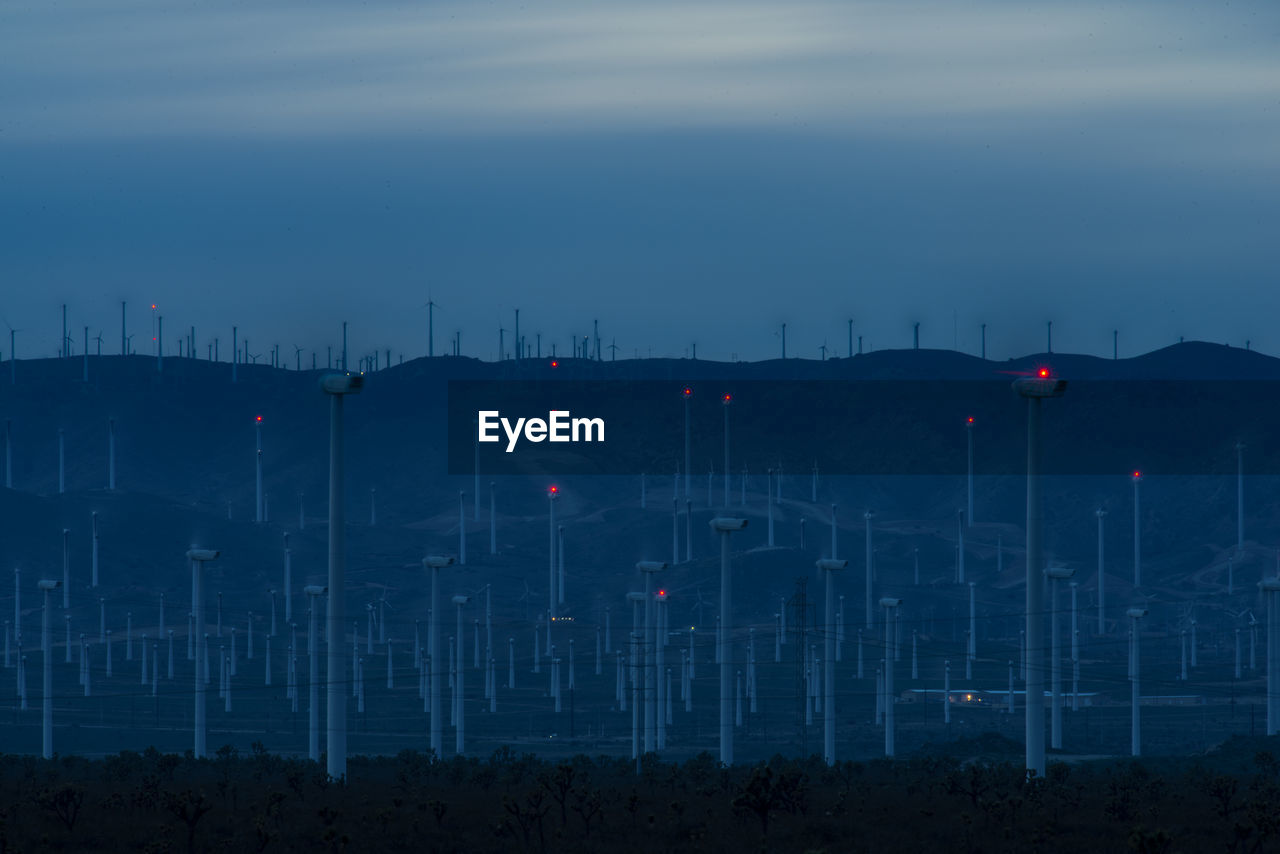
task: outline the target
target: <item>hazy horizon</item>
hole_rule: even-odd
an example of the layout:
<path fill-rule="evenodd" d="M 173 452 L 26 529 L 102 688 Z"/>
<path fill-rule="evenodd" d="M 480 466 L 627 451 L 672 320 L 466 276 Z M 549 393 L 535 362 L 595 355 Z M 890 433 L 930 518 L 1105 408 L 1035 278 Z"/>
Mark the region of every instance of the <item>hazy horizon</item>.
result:
<path fill-rule="evenodd" d="M 1280 309 L 1276 288 L 1280 66 L 1274 47 L 1280 15 L 1272 4 L 981 4 L 974 6 L 810 3 L 782 8 L 760 3 L 604 7 L 572 2 L 534 8 L 387 3 L 351 8 L 335 3 L 170 7 L 142 0 L 118 5 L 17 3 L 0 12 L 0 74 L 23 83 L 0 94 L 5 291 L 0 310 L 23 355 L 54 355 L 65 301 L 78 350 L 86 323 L 118 352 L 119 299 L 129 300 L 136 348 L 150 333 L 149 305 L 156 302 L 171 334 L 195 324 L 199 343 L 236 325 L 256 344 L 324 348 L 345 318 L 363 348 L 426 353 L 426 301 L 436 300 L 437 352 L 461 329 L 463 354 L 494 358 L 501 325 L 557 340 L 599 332 L 623 354 L 683 356 L 696 340 L 700 358 L 767 359 L 780 353 L 779 324 L 788 323 L 789 353 L 817 358 L 822 344 L 843 355 L 849 317 L 868 348 L 911 347 L 911 323 L 921 322 L 921 346 L 978 351 L 981 322 L 994 359 L 1044 350 L 1046 321 L 1054 320 L 1054 349 L 1110 355 L 1113 328 L 1129 356 L 1187 337 L 1280 352 L 1267 320 Z"/>

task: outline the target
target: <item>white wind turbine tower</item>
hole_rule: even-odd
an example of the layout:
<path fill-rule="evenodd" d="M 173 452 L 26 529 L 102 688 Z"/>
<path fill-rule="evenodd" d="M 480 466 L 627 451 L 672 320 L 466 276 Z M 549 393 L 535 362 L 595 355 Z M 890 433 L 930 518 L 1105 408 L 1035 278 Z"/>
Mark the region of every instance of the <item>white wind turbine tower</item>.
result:
<path fill-rule="evenodd" d="M 1042 539 L 1043 527 L 1040 467 L 1041 463 L 1041 406 L 1044 399 L 1060 397 L 1065 393 L 1066 381 L 1052 377 L 1048 368 L 1039 368 L 1034 377 L 1020 378 L 1013 383 L 1014 392 L 1028 401 L 1027 506 L 1027 572 L 1025 611 L 1026 615 L 1026 681 L 1025 726 L 1026 768 L 1042 776 L 1045 771 L 1044 740 L 1043 668 L 1043 629 L 1042 614 L 1044 595 Z"/>
<path fill-rule="evenodd" d="M 895 721 L 894 708 L 896 704 L 894 694 L 893 680 L 896 655 L 896 628 L 897 610 L 901 603 L 901 599 L 892 597 L 882 597 L 879 604 L 886 610 L 885 633 L 885 654 L 883 662 L 884 674 L 885 756 L 891 758 L 895 756 Z"/>
<path fill-rule="evenodd" d="M 441 614 L 439 606 L 439 569 L 454 564 L 454 560 L 451 556 L 430 555 L 423 559 L 423 567 L 430 571 L 431 608 L 428 635 L 428 652 L 427 665 L 429 672 L 429 706 L 430 746 L 437 760 L 442 756 L 442 735 L 440 674 L 444 663 L 439 653 L 439 625 Z"/>
<path fill-rule="evenodd" d="M 733 700 L 732 665 L 733 661 L 732 646 L 732 578 L 730 570 L 729 539 L 731 533 L 745 528 L 748 523 L 745 518 L 717 517 L 709 521 L 710 527 L 721 534 L 721 592 L 720 615 L 720 697 L 719 722 L 720 761 L 727 766 L 733 766 Z"/>
<path fill-rule="evenodd" d="M 426 306 L 428 309 L 428 358 L 434 357 L 434 308 L 439 306 L 430 297 Z"/>
<path fill-rule="evenodd" d="M 1266 691 L 1267 703 L 1266 732 L 1268 736 L 1275 735 L 1280 728 L 1280 598 L 1280 577 L 1262 579 L 1259 585 L 1266 601 Z"/>
<path fill-rule="evenodd" d="M 256 474 L 255 485 L 255 521 L 259 523 L 264 522 L 263 487 L 262 462 L 263 458 L 262 441 L 262 424 L 263 418 L 260 414 L 255 417 Z"/>
<path fill-rule="evenodd" d="M 206 723 L 205 684 L 208 678 L 207 667 L 207 654 L 208 636 L 203 630 L 204 625 L 201 571 L 204 563 L 219 558 L 220 552 L 216 550 L 193 548 L 185 553 L 193 568 L 193 613 L 198 642 L 194 672 L 194 755 L 197 759 L 206 757 Z"/>
<path fill-rule="evenodd" d="M 691 475 L 691 439 L 690 406 L 692 391 L 691 387 L 686 385 L 682 389 L 681 394 L 684 404 L 684 494 L 687 498 L 691 493 L 690 479 Z"/>
<path fill-rule="evenodd" d="M 723 477 L 724 499 L 724 506 L 727 510 L 730 505 L 730 445 L 729 422 L 729 409 L 732 402 L 732 395 L 728 393 L 723 393 L 722 398 L 724 417 L 724 473 Z"/>
<path fill-rule="evenodd" d="M 463 615 L 463 607 L 468 602 L 470 597 L 463 595 L 455 595 L 452 600 L 457 610 L 457 634 L 458 642 L 456 646 L 457 653 L 454 695 L 456 706 L 455 749 L 456 754 L 461 755 L 465 752 L 465 736 L 464 715 L 465 711 L 464 676 L 464 645 L 462 641 L 464 636 Z"/>
<path fill-rule="evenodd" d="M 1061 679 L 1061 656 L 1059 618 L 1059 581 L 1073 577 L 1075 569 L 1066 567 L 1050 567 L 1045 570 L 1045 575 L 1050 579 L 1051 641 L 1051 743 L 1052 749 L 1062 749 L 1062 702 Z"/>
<path fill-rule="evenodd" d="M 327 769 L 330 778 L 341 780 L 346 778 L 347 741 L 346 700 L 343 687 L 346 678 L 345 647 L 341 640 L 345 626 L 345 512 L 343 418 L 343 402 L 346 395 L 357 393 L 363 388 L 363 377 L 358 375 L 328 374 L 321 381 L 321 389 L 331 397 L 330 426 L 330 456 L 328 586 L 330 590 L 326 636 L 329 640 L 327 647 Z M 345 363 L 345 325 L 344 321 L 344 367 Z"/>
<path fill-rule="evenodd" d="M 644 653 L 645 661 L 643 674 L 644 686 L 644 752 L 648 753 L 656 750 L 657 728 L 656 682 L 656 651 L 655 647 L 656 629 L 654 618 L 654 604 L 653 575 L 667 567 L 666 562 L 646 561 L 636 562 L 636 568 L 644 577 L 645 582 L 644 599 Z"/>
<path fill-rule="evenodd" d="M 44 759 L 51 759 L 53 754 L 52 713 L 52 654 L 50 630 L 50 605 L 49 600 L 50 592 L 62 584 L 56 580 L 40 580 L 37 585 L 43 593 L 42 631 L 43 702 L 42 709 L 42 755 Z"/>
<path fill-rule="evenodd" d="M 549 603 L 547 633 L 547 642 L 549 650 L 551 641 L 551 623 L 557 616 L 558 587 L 556 570 L 557 534 L 555 519 L 555 503 L 559 495 L 559 487 L 553 483 L 547 490 L 549 521 Z"/>
<path fill-rule="evenodd" d="M 1131 754 L 1136 757 L 1141 755 L 1140 704 L 1140 633 L 1137 621 L 1147 615 L 1147 609 L 1135 607 L 1127 610 L 1126 614 L 1131 621 L 1130 657 L 1131 703 Z"/>
<path fill-rule="evenodd" d="M 283 595 L 284 603 L 284 620 L 286 625 L 292 623 L 292 601 L 291 558 L 290 537 L 289 532 L 283 533 L 284 559 Z"/>
<path fill-rule="evenodd" d="M 559 605 L 565 605 L 565 574 L 564 525 L 557 525 L 556 533 L 557 537 L 556 553 L 557 557 L 557 601 Z"/>
<path fill-rule="evenodd" d="M 308 651 L 309 679 L 308 739 L 309 759 L 314 762 L 318 762 L 320 757 L 319 740 L 319 668 L 318 664 L 319 654 L 319 644 L 316 630 L 319 611 L 319 598 L 327 593 L 327 588 L 319 585 L 307 585 L 303 591 L 309 598 L 308 621 Z"/>
<path fill-rule="evenodd" d="M 65 494 L 65 436 L 63 428 L 58 428 L 57 433 L 58 455 L 58 494 Z"/>
<path fill-rule="evenodd" d="M 824 760 L 829 766 L 836 762 L 835 751 L 835 612 L 834 571 L 846 568 L 848 560 L 825 559 L 816 561 L 816 566 L 825 575 L 824 659 L 824 709 L 823 713 L 824 733 Z"/>

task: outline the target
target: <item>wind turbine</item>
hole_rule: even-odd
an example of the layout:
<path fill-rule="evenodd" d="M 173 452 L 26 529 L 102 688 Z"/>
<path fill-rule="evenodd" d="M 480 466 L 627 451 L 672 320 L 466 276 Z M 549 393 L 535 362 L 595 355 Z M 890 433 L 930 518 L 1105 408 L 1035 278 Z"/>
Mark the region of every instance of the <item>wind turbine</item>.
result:
<path fill-rule="evenodd" d="M 4 319 L 5 324 L 8 328 L 10 332 L 10 354 L 11 376 L 11 384 L 16 385 L 16 332 L 24 330 L 16 329 L 10 325 L 6 319 Z"/>
<path fill-rule="evenodd" d="M 523 603 L 525 607 L 525 620 L 528 621 L 528 613 L 529 603 L 532 597 L 536 595 L 536 591 L 529 587 L 528 580 L 524 580 L 524 591 L 523 595 L 519 597 L 517 601 Z"/>
<path fill-rule="evenodd" d="M 296 365 L 295 370 L 301 371 L 300 355 L 304 348 L 294 345 L 295 353 L 295 361 Z"/>
<path fill-rule="evenodd" d="M 434 357 L 434 308 L 438 306 L 429 295 L 428 301 L 425 305 L 428 309 L 428 357 Z"/>
<path fill-rule="evenodd" d="M 703 620 L 703 608 L 711 603 L 704 600 L 700 586 L 696 588 L 697 599 L 691 609 L 695 614 L 695 624 L 701 625 Z"/>

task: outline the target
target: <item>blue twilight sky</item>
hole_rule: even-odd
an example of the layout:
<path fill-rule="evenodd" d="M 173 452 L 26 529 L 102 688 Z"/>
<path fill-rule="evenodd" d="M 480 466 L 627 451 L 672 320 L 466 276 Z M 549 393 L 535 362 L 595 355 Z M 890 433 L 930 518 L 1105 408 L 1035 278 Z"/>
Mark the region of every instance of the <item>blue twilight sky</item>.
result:
<path fill-rule="evenodd" d="M 844 355 L 848 317 L 871 348 L 910 346 L 911 322 L 921 321 L 922 346 L 977 350 L 980 323 L 988 323 L 988 355 L 1001 358 L 1044 349 L 1046 320 L 1054 321 L 1054 349 L 1110 354 L 1112 328 L 1120 328 L 1122 354 L 1159 347 L 1183 335 L 1280 352 L 1280 3 L 1270 2 L 662 2 L 161 2 L 15 1 L 0 6 L 0 318 L 18 332 L 18 355 L 53 354 L 65 301 L 79 350 L 84 324 L 119 352 L 119 300 L 129 299 L 135 347 L 147 351 L 153 301 L 161 307 L 170 351 L 181 328 L 196 324 L 199 345 L 238 324 L 253 352 L 336 343 L 341 320 L 351 320 L 353 353 L 377 347 L 416 356 L 425 352 L 427 295 L 437 300 L 436 350 L 461 328 L 463 353 L 492 358 L 517 306 L 523 331 L 565 344 L 595 320 L 623 354 L 683 355 L 694 340 L 701 358 L 774 357 L 785 320 L 790 353 L 816 358 L 823 341 Z"/>

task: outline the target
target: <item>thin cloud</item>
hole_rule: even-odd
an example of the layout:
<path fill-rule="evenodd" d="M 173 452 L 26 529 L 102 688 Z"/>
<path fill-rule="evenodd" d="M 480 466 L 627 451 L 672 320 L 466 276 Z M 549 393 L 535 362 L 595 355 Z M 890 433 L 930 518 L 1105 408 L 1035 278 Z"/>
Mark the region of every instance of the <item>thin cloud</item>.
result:
<path fill-rule="evenodd" d="M 2 13 L 9 44 L 0 53 L 0 74 L 23 85 L 11 88 L 3 104 L 8 139 L 185 135 L 254 136 L 367 133 L 522 133 L 546 130 L 615 131 L 633 127 L 778 128 L 802 124 L 826 130 L 872 129 L 903 120 L 1014 116 L 1026 122 L 1054 114 L 1140 109 L 1185 112 L 1231 104 L 1243 110 L 1273 107 L 1280 88 L 1280 63 L 1265 34 L 1276 13 L 1233 7 L 1197 18 L 1196 7 L 1182 4 L 1041 6 L 865 3 L 560 4 L 523 7 L 447 3 L 412 5 L 200 5 L 180 9 L 160 2 L 128 4 L 19 4 Z"/>

